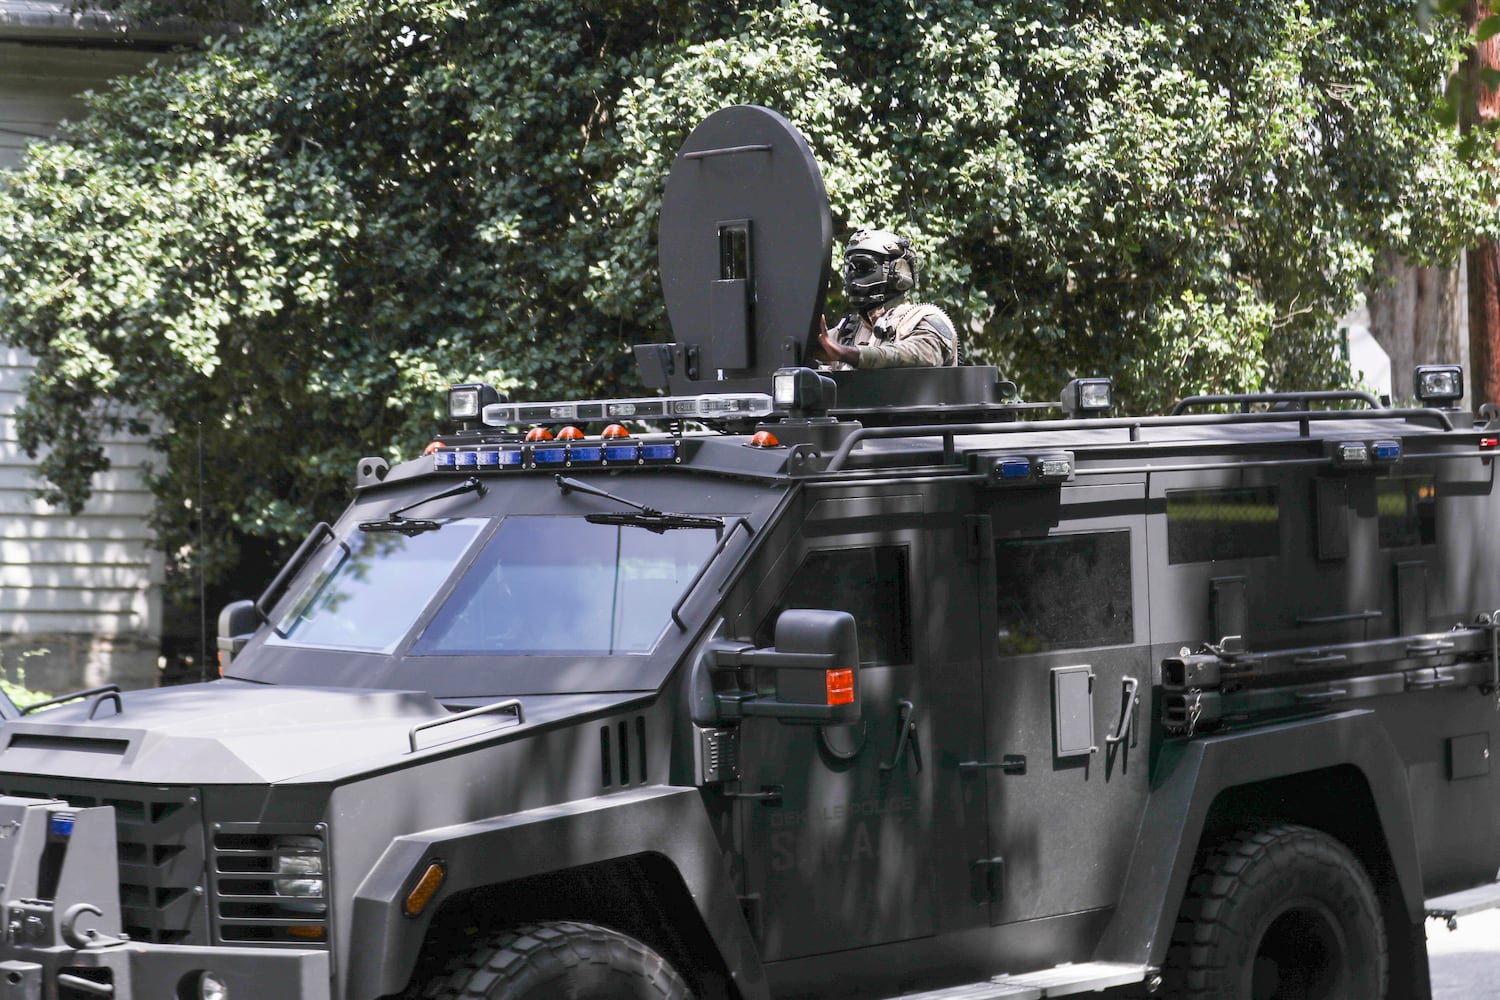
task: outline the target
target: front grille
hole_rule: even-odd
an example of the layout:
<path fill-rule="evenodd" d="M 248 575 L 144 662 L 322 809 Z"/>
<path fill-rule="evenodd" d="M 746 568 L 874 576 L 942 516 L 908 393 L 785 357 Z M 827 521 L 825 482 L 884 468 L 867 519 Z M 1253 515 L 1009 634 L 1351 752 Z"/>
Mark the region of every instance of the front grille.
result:
<path fill-rule="evenodd" d="M 215 825 L 213 844 L 213 876 L 216 934 L 220 941 L 231 944 L 281 944 L 302 947 L 326 946 L 328 935 L 327 853 L 323 827 L 224 823 Z M 306 861 L 316 859 L 315 872 L 305 867 L 292 874 L 278 870 L 278 857 L 290 850 Z"/>
<path fill-rule="evenodd" d="M 199 790 L 179 787 L 147 787 L 87 781 L 11 776 L 0 789 L 5 794 L 35 798 L 60 799 L 77 808 L 112 806 L 115 810 L 120 894 L 123 929 L 133 940 L 173 944 L 207 944 L 208 932 L 202 885 L 205 857 Z"/>

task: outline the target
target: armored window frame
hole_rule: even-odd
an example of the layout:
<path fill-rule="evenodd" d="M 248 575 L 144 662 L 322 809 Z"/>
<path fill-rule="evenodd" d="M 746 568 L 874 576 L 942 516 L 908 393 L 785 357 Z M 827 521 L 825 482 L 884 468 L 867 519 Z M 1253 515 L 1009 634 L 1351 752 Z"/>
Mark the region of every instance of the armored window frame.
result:
<path fill-rule="evenodd" d="M 808 549 L 775 603 L 756 627 L 755 645 L 770 646 L 774 640 L 774 623 L 781 612 L 790 608 L 824 609 L 849 612 L 856 620 L 861 666 L 883 666 L 913 663 L 913 622 L 910 581 L 911 552 L 906 544 Z"/>
<path fill-rule="evenodd" d="M 994 546 L 996 613 L 1001 656 L 1130 644 L 1134 639 L 1133 592 L 1134 566 L 1131 530 L 1123 527 L 1093 531 L 1055 533 L 1043 536 L 996 539 Z"/>
<path fill-rule="evenodd" d="M 1429 474 L 1380 479 L 1375 482 L 1378 537 L 1380 549 L 1417 547 L 1435 544 L 1437 529 L 1436 478 Z"/>
<path fill-rule="evenodd" d="M 1166 494 L 1167 547 L 1169 564 L 1198 563 L 1279 556 L 1281 551 L 1281 515 L 1278 486 L 1269 485 L 1202 488 L 1168 490 Z"/>

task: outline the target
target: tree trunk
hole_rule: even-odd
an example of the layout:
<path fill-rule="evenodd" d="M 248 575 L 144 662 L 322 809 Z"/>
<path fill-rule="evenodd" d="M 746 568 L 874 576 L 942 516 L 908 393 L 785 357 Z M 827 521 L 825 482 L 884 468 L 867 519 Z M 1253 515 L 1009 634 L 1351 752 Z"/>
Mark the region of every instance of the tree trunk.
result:
<path fill-rule="evenodd" d="M 1412 374 L 1416 364 L 1465 364 L 1463 298 L 1460 266 L 1446 268 L 1409 266 L 1395 251 L 1383 251 L 1377 262 L 1375 277 L 1367 297 L 1370 334 L 1390 358 L 1391 394 L 1394 401 L 1412 401 Z"/>
<path fill-rule="evenodd" d="M 1494 241 L 1485 241 L 1468 251 L 1468 274 L 1469 284 L 1468 307 L 1470 329 L 1471 383 L 1470 399 L 1475 409 L 1484 402 L 1500 402 L 1500 248 Z"/>
<path fill-rule="evenodd" d="M 1500 245 L 1487 240 L 1469 249 L 1467 259 L 1469 332 L 1471 365 L 1470 401 L 1475 411 L 1483 402 L 1500 403 Z M 1470 93 L 1473 97 L 1472 106 L 1462 109 L 1461 125 L 1467 130 L 1500 114 L 1500 95 L 1486 85 L 1480 77 L 1481 68 L 1500 68 L 1500 35 L 1477 44 L 1464 69 Z M 1487 2 L 1470 2 L 1465 11 L 1471 30 L 1492 12 Z"/>

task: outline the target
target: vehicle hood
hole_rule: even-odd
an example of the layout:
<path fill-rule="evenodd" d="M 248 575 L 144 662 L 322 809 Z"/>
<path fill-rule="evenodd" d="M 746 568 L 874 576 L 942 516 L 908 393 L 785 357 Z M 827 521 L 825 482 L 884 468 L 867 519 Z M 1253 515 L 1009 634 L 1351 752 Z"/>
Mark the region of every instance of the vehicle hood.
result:
<path fill-rule="evenodd" d="M 643 692 L 522 698 L 523 722 L 513 710 L 501 710 L 414 731 L 416 727 L 455 715 L 424 692 L 299 687 L 226 681 L 101 695 L 0 725 L 0 774 L 34 774 L 162 784 L 231 784 L 337 780 L 471 747 L 515 738 L 539 726 L 597 712 L 645 697 Z"/>

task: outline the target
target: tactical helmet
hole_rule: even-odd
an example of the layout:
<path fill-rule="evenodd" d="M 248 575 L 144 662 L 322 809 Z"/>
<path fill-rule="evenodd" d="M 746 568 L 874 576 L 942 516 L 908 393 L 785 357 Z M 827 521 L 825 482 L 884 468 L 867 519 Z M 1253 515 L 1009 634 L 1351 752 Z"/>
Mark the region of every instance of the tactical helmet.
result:
<path fill-rule="evenodd" d="M 854 233 L 846 247 L 843 272 L 845 293 L 851 305 L 861 311 L 875 307 L 901 296 L 916 286 L 917 257 L 908 238 L 886 231 L 862 229 Z"/>

